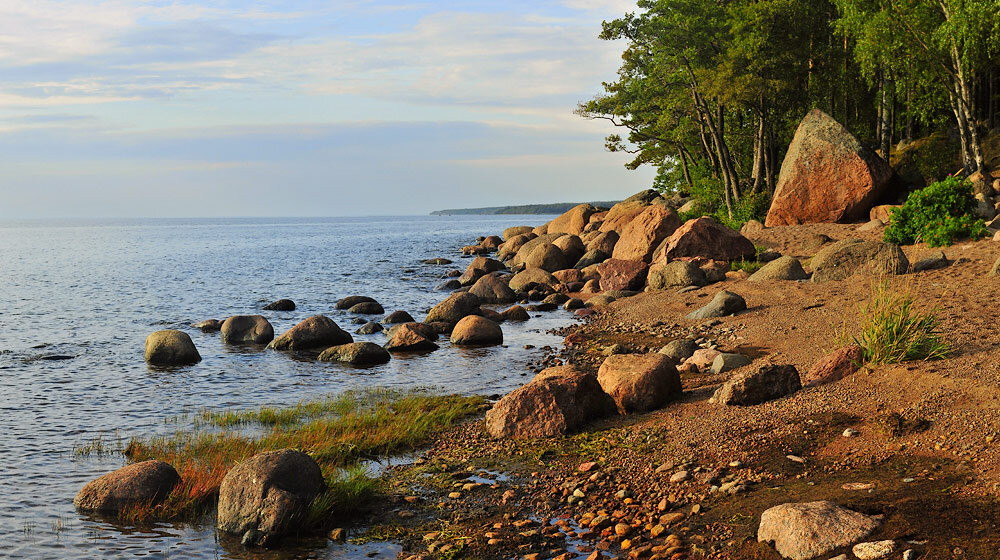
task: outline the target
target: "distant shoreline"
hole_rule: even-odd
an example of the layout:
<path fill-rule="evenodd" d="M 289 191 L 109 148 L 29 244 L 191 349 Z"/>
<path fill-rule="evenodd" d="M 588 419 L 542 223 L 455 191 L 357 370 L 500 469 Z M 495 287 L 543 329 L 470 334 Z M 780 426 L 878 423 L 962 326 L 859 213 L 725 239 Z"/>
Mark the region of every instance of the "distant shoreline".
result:
<path fill-rule="evenodd" d="M 462 215 L 532 215 L 561 214 L 580 204 L 579 202 L 568 202 L 564 203 L 539 204 L 508 206 L 439 210 L 431 212 L 430 215 L 435 216 Z M 600 207 L 610 207 L 620 201 L 600 201 L 588 203 Z"/>

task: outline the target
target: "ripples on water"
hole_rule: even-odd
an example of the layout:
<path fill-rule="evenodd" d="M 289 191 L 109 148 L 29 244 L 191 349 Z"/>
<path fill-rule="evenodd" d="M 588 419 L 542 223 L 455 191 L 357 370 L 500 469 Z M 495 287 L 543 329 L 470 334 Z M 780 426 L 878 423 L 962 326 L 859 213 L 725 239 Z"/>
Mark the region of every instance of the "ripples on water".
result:
<path fill-rule="evenodd" d="M 109 441 L 138 434 L 169 433 L 178 427 L 163 420 L 201 410 L 283 405 L 365 386 L 408 387 L 426 384 L 464 393 L 499 394 L 524 383 L 527 362 L 538 357 L 521 349 L 525 344 L 544 345 L 559 342 L 544 331 L 569 322 L 569 315 L 560 311 L 522 324 L 504 324 L 505 348 L 444 348 L 424 356 L 396 357 L 387 365 L 364 369 L 306 360 L 267 350 L 222 347 L 217 333 L 204 334 L 187 326 L 199 320 L 256 312 L 268 317 L 278 334 L 310 315 L 326 314 L 351 333 L 356 329 L 347 311 L 335 311 L 332 304 L 346 295 L 371 295 L 389 311 L 403 308 L 418 318 L 447 294 L 431 291 L 448 269 L 464 267 L 468 261 L 457 258 L 457 247 L 510 226 L 541 223 L 550 217 L 472 216 L 384 218 L 177 220 L 0 223 L 0 558 L 307 558 L 394 557 L 397 549 L 384 545 L 332 545 L 321 539 L 276 552 L 247 552 L 206 525 L 160 524 L 150 528 L 125 528 L 75 513 L 71 499 L 86 482 L 125 463 L 121 456 L 74 457 L 72 447 L 102 436 Z M 195 366 L 171 370 L 156 370 L 143 364 L 143 343 L 148 332 L 175 327 L 190 333 L 204 360 Z M 262 305 L 286 296 L 299 306 L 292 312 L 261 311 Z M 447 267 L 421 265 L 420 261 L 442 255 L 457 262 Z M 354 337 L 384 343 L 383 334 Z"/>

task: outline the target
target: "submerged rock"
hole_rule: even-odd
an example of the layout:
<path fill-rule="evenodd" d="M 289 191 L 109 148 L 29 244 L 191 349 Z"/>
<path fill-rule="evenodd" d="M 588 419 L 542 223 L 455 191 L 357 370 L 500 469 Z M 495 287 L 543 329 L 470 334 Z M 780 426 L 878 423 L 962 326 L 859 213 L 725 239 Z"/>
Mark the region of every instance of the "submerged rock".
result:
<path fill-rule="evenodd" d="M 196 328 L 204 332 L 216 332 L 220 330 L 223 322 L 216 319 L 209 319 L 198 322 L 191 325 L 192 328 Z"/>
<path fill-rule="evenodd" d="M 153 332 L 146 338 L 144 356 L 145 361 L 153 365 L 171 366 L 188 365 L 201 361 L 201 357 L 189 335 L 181 331 L 169 329 Z"/>
<path fill-rule="evenodd" d="M 377 333 L 383 331 L 384 329 L 382 325 L 374 321 L 369 321 L 363 325 L 354 332 L 357 334 L 368 335 Z"/>
<path fill-rule="evenodd" d="M 356 365 L 375 365 L 389 362 L 391 358 L 387 350 L 376 344 L 369 342 L 354 342 L 352 343 L 330 347 L 325 350 L 319 355 L 318 360 L 328 362 L 335 361 L 348 363 Z"/>
<path fill-rule="evenodd" d="M 263 309 L 267 310 L 280 311 L 292 311 L 296 309 L 296 305 L 292 300 L 288 299 L 281 299 L 265 305 Z"/>

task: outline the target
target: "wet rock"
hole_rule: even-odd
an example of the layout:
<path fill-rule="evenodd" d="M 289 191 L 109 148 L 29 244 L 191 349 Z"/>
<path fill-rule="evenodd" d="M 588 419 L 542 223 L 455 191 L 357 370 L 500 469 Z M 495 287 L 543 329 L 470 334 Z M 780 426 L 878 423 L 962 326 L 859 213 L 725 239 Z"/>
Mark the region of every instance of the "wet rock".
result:
<path fill-rule="evenodd" d="M 721 353 L 712 361 L 711 373 L 716 374 L 721 373 L 742 367 L 750 364 L 753 361 L 749 358 L 740 354 L 732 353 Z"/>
<path fill-rule="evenodd" d="M 407 311 L 398 310 L 391 313 L 383 319 L 382 324 L 397 324 L 415 322 L 415 319 Z"/>
<path fill-rule="evenodd" d="M 625 414 L 653 410 L 664 406 L 679 397 L 682 390 L 679 374 L 669 358 L 659 354 L 624 354 L 609 356 L 599 368 L 597 378 L 602 388 L 615 402 L 620 413 Z"/>
<path fill-rule="evenodd" d="M 754 405 L 779 398 L 794 393 L 802 387 L 799 374 L 795 367 L 790 365 L 765 365 L 756 370 L 749 370 L 738 374 L 726 382 L 716 390 L 710 401 L 717 404 L 747 406 Z"/>
<path fill-rule="evenodd" d="M 909 261 L 897 245 L 875 241 L 867 241 L 859 239 L 847 239 L 828 246 L 819 251 L 811 261 L 813 271 L 812 282 L 821 282 L 843 280 L 857 273 L 862 272 L 876 275 L 895 274 L 904 274 L 909 267 Z"/>
<path fill-rule="evenodd" d="M 145 361 L 153 365 L 170 366 L 189 365 L 201 361 L 201 357 L 189 335 L 181 331 L 169 329 L 153 332 L 146 338 L 144 356 Z"/>
<path fill-rule="evenodd" d="M 274 339 L 274 331 L 272 326 L 265 317 L 258 315 L 238 315 L 227 318 L 221 326 L 221 341 L 225 344 L 267 344 Z"/>
<path fill-rule="evenodd" d="M 390 355 L 384 348 L 376 344 L 369 342 L 354 342 L 328 348 L 319 355 L 318 360 L 326 362 L 342 362 L 357 365 L 373 365 L 386 363 L 390 361 Z"/>
<path fill-rule="evenodd" d="M 223 322 L 216 319 L 209 319 L 202 321 L 198 322 L 191 325 L 192 328 L 196 328 L 204 332 L 216 332 L 220 330 Z"/>
<path fill-rule="evenodd" d="M 460 320 L 453 329 L 450 340 L 453 344 L 460 345 L 493 345 L 502 344 L 503 340 L 503 335 L 501 327 L 496 323 L 480 316 L 470 315 Z"/>
<path fill-rule="evenodd" d="M 766 264 L 750 276 L 747 280 L 751 282 L 761 282 L 793 280 L 803 280 L 809 277 L 798 260 L 790 256 L 782 256 Z"/>
<path fill-rule="evenodd" d="M 945 255 L 942 251 L 936 251 L 913 264 L 912 268 L 913 272 L 918 272 L 928 270 L 932 270 L 947 267 L 950 263 Z"/>
<path fill-rule="evenodd" d="M 853 374 L 859 369 L 864 360 L 863 349 L 855 344 L 838 349 L 820 359 L 806 374 L 803 381 L 805 386 L 815 386 L 836 381 Z"/>
<path fill-rule="evenodd" d="M 386 313 L 382 305 L 376 302 L 361 302 L 349 308 L 349 312 L 357 314 L 376 315 L 380 315 Z"/>
<path fill-rule="evenodd" d="M 378 323 L 373 321 L 369 321 L 355 331 L 356 334 L 368 335 L 377 333 L 383 331 L 383 326 Z"/>
<path fill-rule="evenodd" d="M 437 284 L 434 288 L 435 291 L 452 291 L 458 289 L 462 287 L 461 283 L 455 279 L 450 279 Z"/>
<path fill-rule="evenodd" d="M 505 321 L 512 321 L 521 322 L 530 320 L 530 316 L 526 310 L 519 305 L 515 305 L 501 312 L 501 315 Z"/>
<path fill-rule="evenodd" d="M 280 299 L 264 306 L 263 310 L 284 311 L 291 311 L 295 310 L 296 306 L 292 300 L 288 299 Z"/>
<path fill-rule="evenodd" d="M 256 455 L 238 464 L 227 473 L 220 486 L 218 508 L 217 527 L 221 531 L 242 536 L 243 544 L 250 546 L 264 546 L 289 533 L 296 531 L 307 518 L 309 506 L 316 497 L 324 491 L 325 485 L 320 468 L 312 458 L 299 451 L 286 449 Z"/>
<path fill-rule="evenodd" d="M 617 290 L 640 290 L 645 284 L 649 266 L 641 260 L 624 260 L 613 258 L 602 263 L 597 267 L 600 275 L 600 286 L 602 291 Z"/>
<path fill-rule="evenodd" d="M 696 286 L 705 286 L 708 282 L 705 273 L 695 264 L 689 261 L 676 260 L 665 264 L 655 264 L 650 267 L 647 280 L 648 287 L 655 290 L 662 290 L 675 287 Z"/>
<path fill-rule="evenodd" d="M 574 310 L 584 308 L 585 306 L 584 302 L 580 299 L 576 298 L 571 298 L 566 300 L 563 306 L 564 310 Z"/>
<path fill-rule="evenodd" d="M 668 357 L 676 364 L 682 363 L 693 355 L 698 348 L 697 343 L 691 339 L 678 339 L 670 342 L 660 349 L 659 353 Z"/>
<path fill-rule="evenodd" d="M 783 557 L 793 560 L 809 560 L 831 552 L 838 548 L 848 546 L 868 536 L 880 525 L 879 518 L 862 514 L 828 501 L 819 501 L 804 503 L 787 503 L 770 508 L 762 513 L 757 542 L 773 542 L 776 549 Z"/>
<path fill-rule="evenodd" d="M 676 213 L 671 209 L 658 205 L 654 205 L 645 208 L 621 229 L 620 238 L 615 245 L 612 258 L 616 260 L 650 262 L 657 247 L 680 227 L 681 223 Z"/>
<path fill-rule="evenodd" d="M 724 290 L 717 293 L 710 302 L 701 308 L 692 312 L 687 315 L 687 319 L 702 319 L 728 316 L 746 309 L 746 301 L 739 295 L 729 291 Z"/>
<path fill-rule="evenodd" d="M 523 438 L 551 437 L 576 431 L 591 420 L 614 414 L 615 406 L 610 397 L 604 392 L 594 376 L 577 370 L 571 366 L 560 366 L 542 371 L 532 381 L 500 399 L 486 415 L 486 426 L 488 433 L 494 437 Z"/>
<path fill-rule="evenodd" d="M 438 349 L 440 347 L 432 341 L 437 335 L 432 329 L 429 333 L 419 326 L 419 323 L 406 323 L 393 327 L 388 334 L 389 338 L 384 348 L 391 352 L 424 351 L 430 351 Z"/>
<path fill-rule="evenodd" d="M 454 262 L 446 258 L 432 258 L 423 261 L 422 260 L 423 264 L 432 265 L 446 265 L 451 264 Z"/>
<path fill-rule="evenodd" d="M 479 297 L 481 302 L 485 304 L 495 304 L 510 303 L 515 301 L 515 294 L 513 290 L 509 288 L 505 279 L 492 274 L 489 274 L 480 278 L 468 292 Z"/>
<path fill-rule="evenodd" d="M 665 262 L 682 258 L 698 257 L 721 261 L 749 260 L 754 258 L 756 251 L 753 243 L 739 233 L 720 224 L 710 217 L 701 217 L 684 223 L 667 239 L 662 249 L 657 250 L 654 259 L 658 262 Z"/>
<path fill-rule="evenodd" d="M 162 461 L 150 460 L 132 464 L 101 476 L 85 485 L 74 498 L 74 506 L 81 511 L 89 511 L 107 514 L 118 514 L 131 507 L 160 504 L 167 498 L 181 478 L 173 467 Z"/>
<path fill-rule="evenodd" d="M 560 282 L 550 273 L 544 270 L 536 268 L 528 268 L 512 276 L 508 284 L 509 288 L 517 292 L 527 291 L 536 285 L 554 286 Z"/>
<path fill-rule="evenodd" d="M 360 303 L 370 302 L 373 303 L 378 303 L 375 299 L 365 296 L 348 296 L 338 301 L 335 305 L 335 309 L 342 310 L 346 310 Z"/>
<path fill-rule="evenodd" d="M 316 350 L 353 342 L 353 338 L 350 334 L 343 330 L 331 319 L 322 315 L 317 315 L 306 319 L 293 327 L 271 343 L 272 347 L 277 350 Z"/>
<path fill-rule="evenodd" d="M 782 164 L 771 205 L 764 224 L 769 227 L 807 223 L 848 222 L 867 217 L 873 204 L 883 192 L 892 175 L 892 169 L 878 154 L 866 148 L 838 122 L 818 109 L 814 109 L 802 120 L 795 134 Z"/>
<path fill-rule="evenodd" d="M 482 302 L 478 296 L 470 293 L 455 293 L 431 309 L 424 322 L 430 322 L 439 321 L 449 323 L 453 325 L 466 316 L 475 314 L 478 310 Z"/>

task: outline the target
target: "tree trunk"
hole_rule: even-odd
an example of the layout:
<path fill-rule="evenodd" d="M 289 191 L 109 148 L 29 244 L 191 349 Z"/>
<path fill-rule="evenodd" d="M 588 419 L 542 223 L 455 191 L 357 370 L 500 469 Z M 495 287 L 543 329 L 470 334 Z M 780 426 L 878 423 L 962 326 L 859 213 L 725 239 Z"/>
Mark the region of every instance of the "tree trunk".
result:
<path fill-rule="evenodd" d="M 963 157 L 967 173 L 985 170 L 985 162 L 982 152 L 982 148 L 975 117 L 975 102 L 971 88 L 967 78 L 961 58 L 956 45 L 952 43 L 951 52 L 952 62 L 955 68 L 954 80 L 955 98 L 953 102 L 959 122 L 960 131 L 964 131 L 966 138 L 963 150 L 967 152 Z"/>
<path fill-rule="evenodd" d="M 890 93 L 889 89 L 891 82 L 884 71 L 881 80 L 881 94 L 879 108 L 879 136 L 880 148 L 884 159 L 888 161 L 891 147 L 892 133 L 892 128 L 890 115 L 891 109 Z"/>
<path fill-rule="evenodd" d="M 679 142 L 677 146 L 680 162 L 681 162 L 683 175 L 687 186 L 689 190 L 689 193 L 693 185 L 689 170 L 687 159 L 687 156 L 683 147 Z"/>
<path fill-rule="evenodd" d="M 753 169 L 752 167 L 753 188 L 751 192 L 755 194 L 760 192 L 764 189 L 765 169 L 765 159 L 764 154 L 767 148 L 765 140 L 765 119 L 762 95 L 758 109 L 758 125 L 757 132 L 754 138 Z"/>

